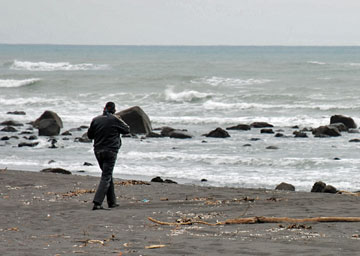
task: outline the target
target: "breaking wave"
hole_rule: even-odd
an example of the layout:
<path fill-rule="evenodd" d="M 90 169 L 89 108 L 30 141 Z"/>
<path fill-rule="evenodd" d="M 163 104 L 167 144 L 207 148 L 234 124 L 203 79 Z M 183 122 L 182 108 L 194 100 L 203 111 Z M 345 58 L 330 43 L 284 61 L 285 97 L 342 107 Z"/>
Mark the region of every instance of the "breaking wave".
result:
<path fill-rule="evenodd" d="M 13 88 L 25 86 L 34 84 L 42 80 L 37 78 L 32 78 L 30 79 L 17 80 L 13 79 L 0 79 L 0 88 Z"/>
<path fill-rule="evenodd" d="M 165 98 L 167 101 L 178 102 L 197 102 L 206 99 L 210 99 L 213 95 L 214 94 L 208 93 L 204 93 L 193 90 L 186 90 L 178 93 L 174 92 L 172 88 L 170 88 L 165 90 Z"/>
<path fill-rule="evenodd" d="M 11 64 L 10 69 L 14 70 L 37 71 L 75 71 L 98 70 L 104 70 L 109 69 L 109 66 L 105 64 L 96 64 L 86 63 L 76 64 L 72 64 L 68 62 L 58 62 L 54 63 L 44 62 L 40 62 L 20 61 L 16 60 Z"/>

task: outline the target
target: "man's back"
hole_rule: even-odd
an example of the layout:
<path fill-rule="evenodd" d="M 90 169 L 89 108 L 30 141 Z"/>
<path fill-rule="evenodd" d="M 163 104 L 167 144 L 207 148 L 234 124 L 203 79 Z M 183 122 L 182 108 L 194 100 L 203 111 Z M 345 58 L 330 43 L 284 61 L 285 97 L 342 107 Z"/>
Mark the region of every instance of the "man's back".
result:
<path fill-rule="evenodd" d="M 103 113 L 105 114 L 95 117 L 92 121 L 90 127 L 88 130 L 88 136 L 90 139 L 94 139 L 94 147 L 95 151 L 102 150 L 108 150 L 117 152 L 121 146 L 120 134 L 127 134 L 130 130 L 128 125 L 120 119 L 110 113 Z"/>

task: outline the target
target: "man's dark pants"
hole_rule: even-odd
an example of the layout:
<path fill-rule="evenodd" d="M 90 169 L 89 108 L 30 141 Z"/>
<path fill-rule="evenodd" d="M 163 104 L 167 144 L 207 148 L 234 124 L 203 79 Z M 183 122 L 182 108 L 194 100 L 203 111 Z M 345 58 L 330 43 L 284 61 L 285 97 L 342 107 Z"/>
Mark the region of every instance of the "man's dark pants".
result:
<path fill-rule="evenodd" d="M 107 198 L 107 202 L 109 206 L 116 204 L 116 198 L 114 189 L 113 176 L 113 168 L 114 168 L 117 156 L 117 152 L 111 151 L 101 150 L 99 151 L 95 151 L 95 155 L 99 165 L 102 171 L 102 176 L 98 188 L 94 197 L 93 203 L 100 206 L 103 202 L 106 195 Z"/>

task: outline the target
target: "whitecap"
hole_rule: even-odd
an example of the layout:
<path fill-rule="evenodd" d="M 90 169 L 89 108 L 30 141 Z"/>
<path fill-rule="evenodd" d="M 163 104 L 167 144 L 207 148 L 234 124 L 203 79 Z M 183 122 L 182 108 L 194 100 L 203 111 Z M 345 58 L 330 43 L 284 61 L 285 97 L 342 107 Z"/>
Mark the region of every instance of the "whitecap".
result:
<path fill-rule="evenodd" d="M 211 77 L 204 77 L 199 79 L 193 80 L 191 80 L 191 83 L 197 84 L 201 83 L 202 84 L 207 84 L 213 86 L 239 86 L 250 85 L 263 84 L 271 82 L 273 80 L 267 79 L 258 79 L 252 78 L 246 79 L 232 78 L 228 78 L 213 76 Z"/>
<path fill-rule="evenodd" d="M 52 63 L 40 61 L 41 62 L 21 61 L 15 60 L 10 67 L 10 69 L 14 70 L 37 71 L 75 71 L 98 70 L 104 70 L 109 69 L 109 66 L 105 64 L 100 64 L 98 65 L 89 63 L 73 64 L 72 64 L 68 62 L 58 62 Z"/>
<path fill-rule="evenodd" d="M 25 86 L 34 84 L 39 81 L 41 81 L 41 79 L 36 78 L 33 78 L 29 79 L 18 80 L 12 79 L 0 79 L 0 88 L 13 88 Z"/>
<path fill-rule="evenodd" d="M 178 102 L 194 102 L 205 99 L 211 98 L 213 94 L 209 93 L 204 93 L 193 90 L 186 90 L 178 93 L 174 92 L 172 88 L 170 88 L 165 90 L 165 98 L 167 101 Z"/>

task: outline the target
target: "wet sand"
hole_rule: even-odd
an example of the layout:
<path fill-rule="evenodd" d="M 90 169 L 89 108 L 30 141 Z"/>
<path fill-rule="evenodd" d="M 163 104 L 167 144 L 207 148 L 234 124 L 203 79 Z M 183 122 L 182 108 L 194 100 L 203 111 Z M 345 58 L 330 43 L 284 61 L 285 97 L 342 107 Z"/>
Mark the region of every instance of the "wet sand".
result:
<path fill-rule="evenodd" d="M 120 207 L 109 210 L 92 211 L 92 199 L 100 178 L 88 176 L 0 170 L 0 255 L 154 255 L 359 255 L 360 241 L 360 222 L 306 223 L 302 224 L 284 223 L 238 224 L 210 226 L 201 224 L 170 226 L 157 224 L 148 220 L 148 216 L 164 222 L 172 222 L 188 220 L 198 220 L 214 223 L 228 219 L 242 217 L 265 216 L 303 218 L 325 216 L 350 217 L 360 217 L 360 196 L 303 192 L 291 192 L 257 189 L 223 188 L 187 185 L 157 183 L 141 184 L 117 179 L 115 188 Z"/>

